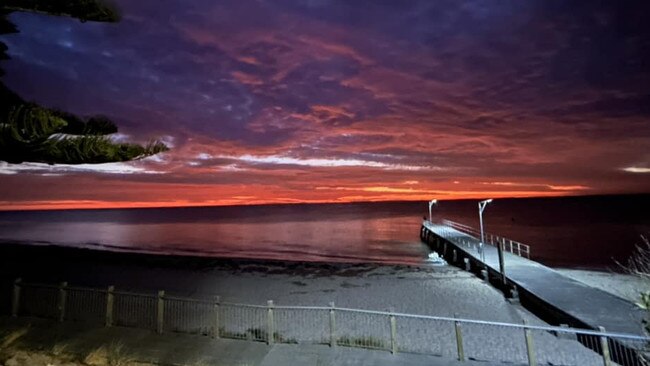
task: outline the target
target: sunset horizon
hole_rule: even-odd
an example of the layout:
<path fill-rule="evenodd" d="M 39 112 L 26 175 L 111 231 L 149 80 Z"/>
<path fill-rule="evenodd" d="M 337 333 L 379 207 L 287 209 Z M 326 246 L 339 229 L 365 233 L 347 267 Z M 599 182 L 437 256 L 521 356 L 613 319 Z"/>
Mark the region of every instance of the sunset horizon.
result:
<path fill-rule="evenodd" d="M 420 202 L 425 203 L 435 198 L 440 204 L 446 201 L 478 201 L 489 197 L 496 200 L 509 199 L 541 199 L 564 198 L 586 198 L 628 196 L 645 196 L 650 194 L 644 192 L 632 193 L 599 193 L 567 194 L 560 192 L 548 192 L 548 194 L 537 194 L 530 192 L 523 192 L 522 196 L 509 192 L 484 192 L 477 192 L 476 194 L 453 196 L 423 196 L 415 198 L 390 198 L 380 197 L 375 199 L 361 200 L 308 200 L 302 201 L 293 199 L 270 201 L 231 202 L 227 201 L 221 203 L 208 201 L 204 202 L 169 202 L 165 203 L 155 202 L 122 202 L 76 201 L 72 202 L 58 201 L 50 203 L 41 202 L 11 206 L 11 205 L 0 207 L 0 211 L 43 211 L 66 210 L 98 210 L 121 209 L 192 208 L 199 208 L 245 206 L 303 205 L 349 204 L 382 203 L 411 203 Z"/>

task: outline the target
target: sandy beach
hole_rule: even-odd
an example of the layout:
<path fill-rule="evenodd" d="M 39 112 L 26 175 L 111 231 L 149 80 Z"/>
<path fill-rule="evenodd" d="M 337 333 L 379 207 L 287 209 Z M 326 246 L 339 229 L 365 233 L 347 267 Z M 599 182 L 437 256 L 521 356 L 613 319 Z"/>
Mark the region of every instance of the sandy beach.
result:
<path fill-rule="evenodd" d="M 20 276 L 27 282 L 57 283 L 65 280 L 71 285 L 103 288 L 112 284 L 118 289 L 152 294 L 164 289 L 168 295 L 210 299 L 217 295 L 225 302 L 265 305 L 268 299 L 280 306 L 326 306 L 332 301 L 339 307 L 439 316 L 443 316 L 521 324 L 524 318 L 530 320 L 536 318 L 520 306 L 509 303 L 498 290 L 471 274 L 452 266 L 355 264 L 340 263 L 336 264 L 222 259 L 119 253 L 57 247 L 15 246 L 5 245 L 0 248 L 2 292 L 9 295 L 11 280 Z M 467 358 L 478 360 L 499 359 L 510 362 L 525 362 L 526 350 L 522 330 L 494 325 L 463 324 Z M 401 345 L 413 351 L 455 357 L 455 339 L 452 323 L 431 320 L 403 319 L 398 325 Z M 534 336 L 540 360 L 554 364 L 591 364 L 599 357 L 574 340 L 556 337 L 545 331 L 535 331 Z M 377 326 L 376 320 L 360 315 L 342 313 L 340 317 L 341 331 L 353 335 L 386 335 Z M 318 323 L 310 313 L 300 316 L 288 313 L 279 329 L 286 338 L 302 339 Z M 278 311 L 278 323 L 282 322 L 282 314 Z M 539 319 L 534 324 L 545 325 Z"/>
<path fill-rule="evenodd" d="M 640 293 L 650 291 L 650 283 L 635 276 L 623 273 L 618 273 L 610 271 L 601 271 L 578 269 L 556 269 L 558 272 L 575 280 L 622 298 L 635 303 L 639 300 Z"/>

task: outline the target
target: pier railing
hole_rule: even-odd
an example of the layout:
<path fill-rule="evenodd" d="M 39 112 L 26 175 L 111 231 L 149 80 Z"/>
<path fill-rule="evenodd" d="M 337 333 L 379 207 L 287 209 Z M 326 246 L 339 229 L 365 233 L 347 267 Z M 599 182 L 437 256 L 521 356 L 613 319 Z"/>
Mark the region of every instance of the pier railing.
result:
<path fill-rule="evenodd" d="M 513 254 L 530 259 L 530 246 L 516 241 L 486 232 L 484 232 L 484 237 L 485 243 L 494 246 L 503 245 L 503 250 L 507 251 Z M 444 218 L 441 222 L 443 225 L 448 226 L 459 231 L 477 238 L 480 239 L 480 231 L 470 226 L 455 222 Z"/>
<path fill-rule="evenodd" d="M 408 314 L 392 311 L 361 310 L 334 306 L 285 306 L 269 301 L 265 304 L 245 304 L 222 301 L 218 296 L 210 298 L 196 298 L 171 296 L 162 291 L 151 293 L 119 291 L 112 286 L 102 289 L 72 286 L 64 282 L 58 285 L 25 283 L 16 279 L 12 295 L 12 316 L 49 318 L 59 322 L 70 321 L 84 322 L 92 326 L 105 327 L 119 326 L 147 329 L 160 334 L 170 332 L 195 334 L 218 338 L 230 338 L 269 343 L 324 344 L 333 347 L 340 346 L 435 355 L 462 360 L 480 360 L 522 365 L 552 364 L 557 365 L 642 365 L 642 354 L 650 342 L 650 338 L 633 335 L 571 328 L 487 321 L 453 317 Z"/>

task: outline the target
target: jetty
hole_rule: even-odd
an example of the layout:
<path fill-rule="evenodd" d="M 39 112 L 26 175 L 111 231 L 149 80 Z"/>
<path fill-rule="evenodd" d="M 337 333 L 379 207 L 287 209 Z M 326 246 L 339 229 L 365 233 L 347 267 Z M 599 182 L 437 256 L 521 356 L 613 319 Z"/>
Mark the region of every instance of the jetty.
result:
<path fill-rule="evenodd" d="M 572 327 L 622 333 L 643 335 L 642 322 L 644 315 L 643 311 L 633 304 L 616 296 L 574 280 L 542 264 L 530 259 L 530 250 L 527 246 L 522 252 L 521 244 L 514 246 L 506 239 L 500 238 L 484 244 L 481 251 L 480 239 L 474 235 L 470 227 L 445 220 L 441 223 L 435 223 L 425 220 L 422 224 L 420 235 L 421 239 L 450 263 L 473 272 L 483 277 L 510 297 L 518 299 L 522 305 L 547 322 L 556 325 L 567 325 Z M 504 270 L 500 270 L 500 260 L 503 264 Z M 499 245 L 502 249 L 500 259 Z"/>

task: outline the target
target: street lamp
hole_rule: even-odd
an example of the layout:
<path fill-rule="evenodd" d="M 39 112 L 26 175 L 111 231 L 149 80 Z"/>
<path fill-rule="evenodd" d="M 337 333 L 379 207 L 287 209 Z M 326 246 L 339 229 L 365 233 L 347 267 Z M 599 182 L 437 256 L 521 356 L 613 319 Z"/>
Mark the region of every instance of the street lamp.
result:
<path fill-rule="evenodd" d="M 484 250 L 483 245 L 484 247 L 484 231 L 482 214 L 488 203 L 492 202 L 494 200 L 492 199 L 489 199 L 481 201 L 478 204 L 479 211 L 480 227 L 480 235 L 481 233 L 480 242 L 480 249 L 482 261 L 485 262 Z"/>
<path fill-rule="evenodd" d="M 429 221 L 432 222 L 432 206 L 437 204 L 437 199 L 433 199 L 428 203 L 429 211 Z"/>

